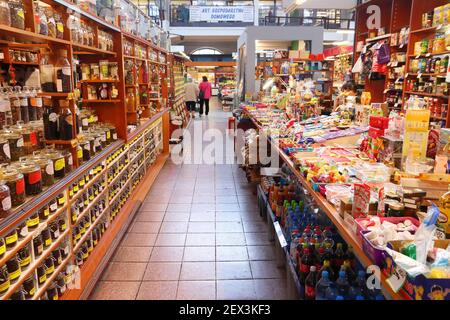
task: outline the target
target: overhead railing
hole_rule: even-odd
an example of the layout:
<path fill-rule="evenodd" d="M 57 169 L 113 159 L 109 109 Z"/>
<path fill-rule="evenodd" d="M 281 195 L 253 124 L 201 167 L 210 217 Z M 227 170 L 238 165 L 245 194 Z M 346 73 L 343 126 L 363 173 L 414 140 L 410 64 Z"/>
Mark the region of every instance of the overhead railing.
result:
<path fill-rule="evenodd" d="M 324 29 L 349 30 L 355 30 L 355 21 L 351 19 L 334 18 L 322 17 L 300 17 L 278 16 L 266 16 L 260 19 L 260 25 L 269 26 L 300 26 L 323 27 Z"/>

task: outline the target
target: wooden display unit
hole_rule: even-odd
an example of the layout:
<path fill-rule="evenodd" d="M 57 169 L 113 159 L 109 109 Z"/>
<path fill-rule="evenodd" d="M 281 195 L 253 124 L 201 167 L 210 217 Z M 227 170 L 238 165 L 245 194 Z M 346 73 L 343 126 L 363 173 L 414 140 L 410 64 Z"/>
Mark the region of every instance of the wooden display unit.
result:
<path fill-rule="evenodd" d="M 179 55 L 172 53 L 169 57 L 169 68 L 170 80 L 169 95 L 170 105 L 171 109 L 176 115 L 181 117 L 183 123 L 181 128 L 187 128 L 191 120 L 191 116 L 186 107 L 185 102 L 184 96 L 185 92 L 185 76 L 186 68 L 185 63 L 187 59 Z M 171 128 L 170 133 L 179 128 L 171 123 Z"/>
<path fill-rule="evenodd" d="M 73 140 L 45 141 L 72 151 L 74 162 L 74 170 L 36 196 L 28 198 L 24 204 L 16 208 L 4 219 L 0 220 L 0 236 L 4 237 L 35 214 L 59 195 L 64 193 L 64 200 L 46 221 L 41 221 L 22 238 L 17 243 L 13 248 L 9 248 L 0 260 L 1 267 L 22 248 L 28 246 L 32 253 L 35 249 L 33 239 L 54 221 L 65 220 L 66 228 L 43 251 L 38 257 L 32 254 L 30 264 L 4 294 L 0 296 L 0 300 L 8 300 L 29 276 L 35 280 L 36 291 L 31 299 L 41 299 L 58 275 L 70 265 L 73 272 L 72 280 L 81 279 L 78 285 L 71 285 L 60 298 L 65 299 L 87 298 L 95 283 L 137 210 L 169 155 L 169 128 L 167 70 L 168 52 L 146 39 L 123 32 L 118 27 L 91 13 L 85 12 L 74 4 L 63 0 L 45 0 L 41 2 L 49 5 L 67 21 L 69 17 L 69 9 L 80 14 L 80 20 L 92 27 L 92 46 L 74 41 L 72 33 L 66 25 L 61 39 L 36 33 L 33 0 L 23 0 L 25 11 L 25 30 L 0 25 L 0 47 L 5 56 L 0 65 L 11 65 L 19 67 L 38 67 L 38 63 L 14 63 L 7 53 L 9 48 L 36 51 L 40 53 L 49 52 L 50 63 L 56 64 L 59 49 L 66 49 L 73 74 L 77 66 L 73 62 L 75 57 L 80 63 L 97 63 L 102 60 L 118 63 L 118 79 L 85 79 L 80 81 L 71 76 L 72 89 L 80 89 L 82 101 L 78 101 L 76 92 L 43 92 L 38 94 L 56 102 L 67 100 L 67 107 L 75 115 L 77 107 L 93 109 L 101 122 L 108 122 L 114 125 L 119 139 L 111 143 L 87 161 L 77 164 L 76 149 L 79 143 L 76 134 L 76 117 L 73 117 Z M 154 67 L 155 81 L 138 81 L 132 84 L 153 96 L 142 110 L 141 121 L 135 121 L 134 115 L 126 111 L 126 88 L 124 76 L 124 63 L 126 59 L 146 62 Z M 64 248 L 67 255 L 42 284 L 38 286 L 37 268 L 58 247 Z M 93 241 L 94 228 L 104 222 L 108 225 L 94 249 L 89 252 L 82 265 L 77 267 L 77 254 L 87 239 Z M 88 99 L 87 86 L 97 87 L 104 84 L 117 86 L 118 97 L 103 99 Z M 103 185 L 102 190 L 89 197 L 85 210 L 74 219 L 76 200 L 91 187 L 98 184 Z M 128 40 L 143 47 L 147 56 L 124 57 L 123 40 Z M 113 50 L 105 50 L 99 38 L 100 31 L 110 34 L 113 40 Z M 83 218 L 89 217 L 89 224 L 77 242 L 73 241 L 76 229 Z M 103 210 L 93 217 L 90 211 L 102 200 L 106 201 Z M 128 164 L 112 176 L 111 168 L 126 158 Z M 137 125 L 134 131 L 128 131 L 127 126 L 132 123 Z M 79 189 L 78 194 L 73 194 L 74 184 Z M 120 180 L 122 184 L 120 188 L 116 188 L 116 183 Z M 92 175 L 88 182 L 84 177 Z M 151 110 L 150 104 L 157 105 Z M 109 183 L 100 183 L 109 179 Z"/>

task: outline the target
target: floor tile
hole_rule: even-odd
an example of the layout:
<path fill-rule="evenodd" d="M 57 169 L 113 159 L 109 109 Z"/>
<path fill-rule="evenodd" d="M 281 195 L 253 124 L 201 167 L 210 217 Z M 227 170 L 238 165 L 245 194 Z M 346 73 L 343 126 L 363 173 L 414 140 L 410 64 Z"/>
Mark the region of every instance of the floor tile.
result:
<path fill-rule="evenodd" d="M 216 297 L 216 286 L 215 281 L 180 281 L 178 285 L 178 289 L 177 298 L 179 300 L 214 300 Z"/>
<path fill-rule="evenodd" d="M 229 233 L 243 232 L 242 222 L 234 221 L 232 222 L 216 222 L 216 232 L 227 233 L 231 232 Z"/>
<path fill-rule="evenodd" d="M 170 192 L 169 194 L 157 194 L 149 195 L 144 199 L 144 203 L 165 204 L 167 204 L 169 201 L 171 196 Z"/>
<path fill-rule="evenodd" d="M 256 300 L 256 294 L 253 282 L 253 280 L 217 280 L 217 300 Z"/>
<path fill-rule="evenodd" d="M 241 216 L 239 212 L 235 212 L 229 211 L 231 212 L 225 211 L 226 212 L 221 211 L 223 212 L 216 212 L 216 221 L 223 222 L 237 221 L 241 221 Z"/>
<path fill-rule="evenodd" d="M 251 275 L 250 265 L 248 261 L 229 261 L 225 262 L 216 262 L 216 278 L 219 280 L 247 279 L 252 279 L 252 273 Z"/>
<path fill-rule="evenodd" d="M 181 266 L 181 262 L 149 262 L 146 268 L 143 280 L 161 281 L 174 280 L 178 280 L 180 276 Z"/>
<path fill-rule="evenodd" d="M 132 226 L 129 232 L 136 233 L 158 233 L 159 229 L 161 225 L 161 222 L 145 222 L 135 221 Z"/>
<path fill-rule="evenodd" d="M 244 233 L 246 240 L 247 245 L 260 245 L 269 244 L 273 243 L 268 239 L 268 233 L 263 232 L 260 232 L 256 233 Z"/>
<path fill-rule="evenodd" d="M 288 299 L 287 287 L 286 283 L 286 279 L 254 279 L 254 285 L 256 293 L 256 298 L 259 300 L 284 300 Z"/>
<path fill-rule="evenodd" d="M 216 244 L 215 234 L 213 233 L 188 233 L 186 239 L 186 246 L 215 246 Z"/>
<path fill-rule="evenodd" d="M 267 230 L 267 225 L 265 222 L 249 221 L 244 221 L 243 224 L 244 232 L 250 233 L 251 232 L 266 232 Z"/>
<path fill-rule="evenodd" d="M 144 202 L 141 207 L 140 209 L 141 213 L 143 211 L 164 211 L 167 209 L 168 205 L 167 203 L 156 203 Z"/>
<path fill-rule="evenodd" d="M 216 218 L 216 215 L 214 211 L 210 211 L 212 212 L 205 212 L 199 213 L 201 212 L 195 212 L 190 214 L 189 221 L 200 222 L 214 222 Z"/>
<path fill-rule="evenodd" d="M 119 262 L 148 262 L 152 249 L 152 247 L 129 247 L 119 246 L 116 251 L 112 261 Z"/>
<path fill-rule="evenodd" d="M 122 246 L 140 247 L 138 246 L 146 247 L 153 246 L 155 243 L 157 236 L 157 234 L 135 233 L 127 233 L 124 237 L 121 243 L 121 247 Z"/>
<path fill-rule="evenodd" d="M 185 233 L 187 232 L 188 222 L 163 222 L 161 226 L 161 228 L 160 233 Z"/>
<path fill-rule="evenodd" d="M 165 213 L 164 211 L 140 211 L 136 216 L 135 221 L 144 222 L 158 222 L 163 221 Z"/>
<path fill-rule="evenodd" d="M 155 246 L 161 247 L 166 246 L 181 246 L 183 247 L 185 245 L 186 235 L 185 233 L 160 233 L 157 238 L 155 244 Z"/>
<path fill-rule="evenodd" d="M 275 261 L 250 261 L 251 268 L 253 277 L 254 279 L 263 278 L 281 278 L 285 276 L 285 272 L 281 269 L 276 267 L 278 266 L 277 265 Z"/>
<path fill-rule="evenodd" d="M 180 280 L 215 280 L 215 262 L 183 262 L 182 264 L 181 271 Z"/>
<path fill-rule="evenodd" d="M 96 285 L 94 292 L 91 295 L 89 299 L 92 300 L 134 300 L 136 297 L 141 283 L 137 281 L 129 282 L 131 281 L 99 281 Z"/>
<path fill-rule="evenodd" d="M 218 196 L 220 195 L 216 196 L 216 203 L 221 204 L 236 204 L 238 201 L 237 197 L 233 195 L 234 196 Z"/>
<path fill-rule="evenodd" d="M 219 261 L 235 261 L 248 260 L 248 255 L 247 250 L 245 246 L 219 246 L 217 247 L 216 248 L 216 260 Z"/>
<path fill-rule="evenodd" d="M 191 213 L 202 213 L 211 211 L 215 211 L 215 204 L 213 203 L 194 203 L 196 204 L 192 204 L 191 211 Z"/>
<path fill-rule="evenodd" d="M 146 281 L 141 284 L 137 297 L 137 300 L 172 300 L 176 299 L 177 290 L 178 282 L 176 281 Z"/>
<path fill-rule="evenodd" d="M 184 249 L 184 247 L 154 247 L 153 251 L 150 258 L 150 261 L 155 262 L 177 262 L 182 261 Z"/>
<path fill-rule="evenodd" d="M 186 246 L 184 252 L 183 261 L 215 261 L 215 247 L 199 246 L 192 247 Z"/>
<path fill-rule="evenodd" d="M 219 246 L 243 246 L 246 244 L 245 237 L 243 233 L 216 233 L 216 245 Z"/>
<path fill-rule="evenodd" d="M 239 204 L 235 203 L 234 204 L 230 204 L 216 203 L 216 211 L 239 211 L 240 209 L 240 208 Z"/>
<path fill-rule="evenodd" d="M 215 223 L 213 222 L 189 222 L 188 227 L 188 233 L 214 233 L 215 231 Z"/>
<path fill-rule="evenodd" d="M 178 212 L 166 212 L 165 216 L 164 217 L 164 221 L 173 222 L 185 222 L 189 221 L 190 213 Z"/>
<path fill-rule="evenodd" d="M 268 245 L 266 246 L 247 246 L 250 261 L 251 260 L 275 260 L 275 250 L 273 245 Z"/>
<path fill-rule="evenodd" d="M 191 204 L 183 204 L 169 203 L 166 209 L 171 212 L 189 212 L 191 208 Z"/>
<path fill-rule="evenodd" d="M 142 280 L 145 270 L 147 263 L 142 263 L 120 262 L 109 262 L 108 266 L 102 276 L 102 280 L 119 281 L 138 281 Z"/>
<path fill-rule="evenodd" d="M 192 203 L 192 195 L 187 196 L 173 195 L 172 196 L 169 201 L 170 204 L 188 204 Z"/>

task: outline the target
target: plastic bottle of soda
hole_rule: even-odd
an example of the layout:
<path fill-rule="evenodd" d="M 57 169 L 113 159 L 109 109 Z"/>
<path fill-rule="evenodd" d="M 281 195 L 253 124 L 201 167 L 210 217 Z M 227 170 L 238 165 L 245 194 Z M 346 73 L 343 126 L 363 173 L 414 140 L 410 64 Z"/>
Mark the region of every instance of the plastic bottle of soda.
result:
<path fill-rule="evenodd" d="M 332 265 L 333 267 L 336 271 L 337 273 L 340 269 L 340 268 L 344 261 L 344 254 L 343 247 L 342 243 L 337 243 L 336 250 L 335 249 Z"/>
<path fill-rule="evenodd" d="M 367 286 L 366 285 L 366 280 L 364 271 L 360 270 L 357 277 L 353 283 L 349 290 L 349 298 L 351 299 L 355 299 L 359 296 L 364 296 L 366 293 Z"/>
<path fill-rule="evenodd" d="M 340 270 L 338 279 L 336 281 L 336 287 L 339 295 L 346 297 L 348 296 L 349 286 L 349 285 L 345 271 L 341 271 Z"/>
<path fill-rule="evenodd" d="M 322 274 L 325 270 L 328 274 L 328 278 L 329 276 L 330 281 L 334 281 L 336 280 L 334 271 L 333 270 L 331 267 L 330 262 L 329 260 L 325 260 L 324 259 L 323 264 L 319 272 L 319 274 Z"/>
<path fill-rule="evenodd" d="M 310 271 L 311 266 L 314 264 L 312 258 L 309 247 L 305 247 L 303 251 L 303 254 L 300 261 L 299 279 L 301 284 L 305 284 L 306 279 Z"/>
<path fill-rule="evenodd" d="M 305 300 L 315 300 L 316 298 L 316 292 L 317 276 L 316 267 L 311 265 L 310 270 L 310 271 L 305 281 Z"/>
<path fill-rule="evenodd" d="M 340 270 L 345 272 L 346 273 L 349 284 L 353 284 L 354 280 L 355 282 L 356 277 L 355 273 L 352 268 L 349 261 L 347 260 L 345 260 Z"/>
<path fill-rule="evenodd" d="M 348 246 L 347 251 L 346 251 L 344 256 L 344 260 L 349 260 L 352 268 L 355 269 L 356 267 L 356 261 L 353 249 L 351 246 Z"/>
<path fill-rule="evenodd" d="M 327 300 L 327 292 L 328 288 L 332 285 L 332 283 L 329 278 L 329 274 L 326 270 L 319 273 L 321 276 L 320 280 L 317 281 L 316 288 L 316 300 Z"/>

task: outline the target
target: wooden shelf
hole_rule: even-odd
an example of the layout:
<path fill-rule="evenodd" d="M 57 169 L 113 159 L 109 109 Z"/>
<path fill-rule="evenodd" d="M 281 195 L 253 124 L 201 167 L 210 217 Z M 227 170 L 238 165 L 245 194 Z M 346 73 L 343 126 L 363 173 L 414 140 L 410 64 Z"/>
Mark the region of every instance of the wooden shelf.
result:
<path fill-rule="evenodd" d="M 429 27 L 416 30 L 414 30 L 410 31 L 411 34 L 422 33 L 428 32 L 432 32 L 436 31 L 436 26 L 432 27 Z"/>
<path fill-rule="evenodd" d="M 98 194 L 89 204 L 83 212 L 77 217 L 77 221 L 71 225 L 75 226 L 79 224 L 81 220 L 82 219 L 88 214 L 89 214 L 90 209 L 104 196 L 105 196 L 107 192 L 107 188 L 105 187 L 103 191 Z"/>
<path fill-rule="evenodd" d="M 8 290 L 4 295 L 0 297 L 0 300 L 6 300 L 10 298 L 12 294 L 18 290 L 25 280 L 33 274 L 38 266 L 40 266 L 45 260 L 66 238 L 70 231 L 70 228 L 67 228 L 67 230 L 61 234 L 59 238 L 54 241 L 50 246 L 46 248 L 42 254 L 36 259 L 32 262 L 30 264 L 25 270 L 22 270 L 21 274 L 14 284 L 12 284 Z"/>
<path fill-rule="evenodd" d="M 82 100 L 83 104 L 88 103 L 119 103 L 122 101 L 118 99 L 102 100 L 96 99 L 92 99 L 90 100 Z"/>
<path fill-rule="evenodd" d="M 77 199 L 82 195 L 84 190 L 86 190 L 94 184 L 100 179 L 102 175 L 104 176 L 106 172 L 106 168 L 94 177 L 88 182 L 71 198 L 70 199 L 71 204 L 74 204 L 76 199 Z"/>
<path fill-rule="evenodd" d="M 41 97 L 49 96 L 52 97 L 68 97 L 69 95 L 69 93 L 52 92 L 39 92 L 37 95 Z"/>
<path fill-rule="evenodd" d="M 35 66 L 39 66 L 39 63 L 30 62 L 26 62 L 14 61 L 13 62 L 9 61 L 0 61 L 0 63 L 5 64 L 20 65 Z"/>
<path fill-rule="evenodd" d="M 125 87 L 128 88 L 134 88 L 138 86 L 136 84 L 132 85 L 126 84 Z"/>
<path fill-rule="evenodd" d="M 96 225 L 101 221 L 101 219 L 103 216 L 107 211 L 107 209 L 106 209 L 101 213 L 99 215 L 93 223 L 92 221 L 90 227 L 86 230 L 84 235 L 77 241 L 76 245 L 74 245 L 73 250 L 73 254 L 75 255 L 81 247 L 82 245 L 87 239 L 91 234 Z M 70 240 L 73 244 L 73 239 L 71 239 Z"/>
<path fill-rule="evenodd" d="M 369 38 L 365 40 L 366 43 L 373 42 L 381 40 L 388 39 L 392 36 L 391 35 L 389 32 L 389 34 L 381 35 L 383 36 L 378 36 L 373 38 Z"/>
<path fill-rule="evenodd" d="M 53 144 L 58 145 L 69 145 L 73 147 L 76 147 L 78 144 L 78 139 L 73 139 L 71 140 L 45 140 L 45 143 L 49 145 Z"/>
<path fill-rule="evenodd" d="M 16 37 L 14 38 L 19 38 L 27 41 L 31 41 L 36 42 L 40 40 L 40 42 L 48 42 L 57 44 L 70 45 L 71 43 L 70 41 L 62 39 L 55 38 L 48 36 L 43 35 L 29 31 L 24 30 L 4 25 L 0 25 L 0 29 L 2 36 L 9 34 L 15 35 Z"/>
<path fill-rule="evenodd" d="M 87 51 L 80 51 L 74 50 L 74 54 L 83 55 L 97 55 L 95 54 L 109 55 L 114 57 L 118 55 L 117 54 L 116 52 L 104 50 L 97 48 L 89 46 L 76 43 L 74 43 L 71 45 L 75 48 L 81 49 Z"/>
<path fill-rule="evenodd" d="M 128 134 L 127 140 L 130 141 L 132 140 L 145 130 L 148 126 L 150 124 L 154 122 L 159 119 L 162 115 L 170 110 L 170 108 L 165 108 L 167 109 L 162 110 L 156 114 L 151 118 L 147 120 L 133 131 L 129 133 Z"/>
<path fill-rule="evenodd" d="M 80 83 L 116 83 L 120 82 L 119 80 L 115 79 L 105 79 L 103 80 L 97 79 L 95 80 L 80 80 Z"/>
<path fill-rule="evenodd" d="M 421 73 L 420 75 L 424 77 L 446 77 L 447 74 L 445 73 Z M 411 76 L 415 77 L 419 76 L 419 73 L 407 73 L 407 77 Z"/>
<path fill-rule="evenodd" d="M 449 97 L 444 95 L 434 94 L 426 93 L 422 92 L 418 92 L 406 91 L 405 93 L 407 94 L 414 95 L 430 97 L 442 98 L 443 99 L 448 99 Z"/>
<path fill-rule="evenodd" d="M 421 58 L 433 56 L 440 56 L 450 54 L 450 51 L 444 51 L 440 53 L 431 53 L 416 55 L 413 54 L 408 56 L 411 58 Z"/>
<path fill-rule="evenodd" d="M 48 288 L 62 271 L 67 265 L 72 258 L 71 254 L 69 254 L 69 255 L 55 270 L 51 276 L 47 278 L 46 282 L 39 288 L 38 289 L 35 294 L 32 298 L 31 300 L 37 300 L 45 293 Z"/>

